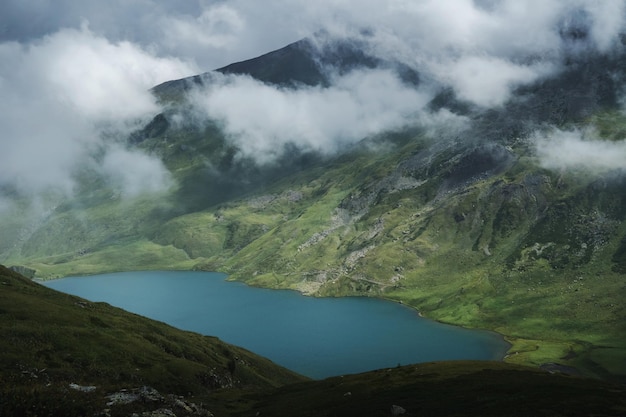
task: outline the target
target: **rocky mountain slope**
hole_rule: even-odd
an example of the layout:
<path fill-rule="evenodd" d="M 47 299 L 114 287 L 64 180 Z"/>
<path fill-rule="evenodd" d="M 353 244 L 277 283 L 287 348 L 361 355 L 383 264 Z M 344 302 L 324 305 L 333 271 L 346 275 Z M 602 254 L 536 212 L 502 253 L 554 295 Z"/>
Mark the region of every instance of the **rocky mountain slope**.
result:
<path fill-rule="evenodd" d="M 451 323 L 494 330 L 503 334 L 514 344 L 506 361 L 538 365 L 555 362 L 580 369 L 585 374 L 615 379 L 626 375 L 625 315 L 626 205 L 624 169 L 551 168 L 544 163 L 536 138 L 560 132 L 577 132 L 593 143 L 617 143 L 624 137 L 626 118 L 620 111 L 620 94 L 625 82 L 625 53 L 600 54 L 592 51 L 564 58 L 561 71 L 519 88 L 505 104 L 487 109 L 459 99 L 451 89 L 442 84 L 429 105 L 430 116 L 445 114 L 464 123 L 437 125 L 414 123 L 366 137 L 331 154 L 295 146 L 280 147 L 272 164 L 258 164 L 231 141 L 219 119 L 198 122 L 192 96 L 216 83 L 216 72 L 167 83 L 154 88 L 165 110 L 129 138 L 129 144 L 164 160 L 177 185 L 159 196 L 144 196 L 131 200 L 122 199 L 94 172 L 84 171 L 75 200 L 60 202 L 38 217 L 8 216 L 0 222 L 0 261 L 29 268 L 41 278 L 117 270 L 178 268 L 225 271 L 234 279 L 269 288 L 288 288 L 319 296 L 363 295 L 390 298 L 413 306 L 426 316 Z M 399 75 L 406 89 L 418 88 L 422 75 L 399 64 L 371 57 L 357 42 L 323 47 L 304 41 L 267 55 L 220 69 L 219 74 L 243 74 L 293 92 L 306 85 L 324 89 L 335 74 L 380 67 L 390 68 Z"/>

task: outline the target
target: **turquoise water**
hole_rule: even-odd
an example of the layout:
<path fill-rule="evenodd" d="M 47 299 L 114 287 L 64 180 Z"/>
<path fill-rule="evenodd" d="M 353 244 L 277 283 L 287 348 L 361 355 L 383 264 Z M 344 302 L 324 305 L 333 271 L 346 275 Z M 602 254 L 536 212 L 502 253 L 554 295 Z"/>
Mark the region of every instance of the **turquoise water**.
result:
<path fill-rule="evenodd" d="M 241 283 L 225 281 L 226 275 L 216 273 L 179 271 L 146 272 L 128 272 L 85 277 L 75 277 L 45 282 L 48 287 L 95 301 L 101 301 L 150 318 L 165 322 L 176 327 L 218 337 L 227 342 L 241 346 L 295 371 L 313 378 L 321 378 L 413 363 L 457 359 L 502 359 L 509 345 L 497 334 L 445 325 L 419 317 L 416 311 L 403 305 L 378 299 L 350 297 L 342 298 L 315 298 L 303 296 L 296 292 L 253 288 Z"/>

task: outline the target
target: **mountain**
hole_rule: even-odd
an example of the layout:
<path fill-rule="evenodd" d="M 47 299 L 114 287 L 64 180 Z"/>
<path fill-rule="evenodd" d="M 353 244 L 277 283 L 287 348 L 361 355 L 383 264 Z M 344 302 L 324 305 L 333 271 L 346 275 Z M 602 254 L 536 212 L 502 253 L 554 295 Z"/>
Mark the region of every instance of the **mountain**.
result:
<path fill-rule="evenodd" d="M 594 380 L 576 378 L 534 369 L 495 362 L 454 362 L 401 367 L 319 381 L 310 381 L 251 353 L 213 338 L 179 330 L 101 303 L 95 303 L 46 288 L 4 267 L 0 266 L 0 381 L 0 414 L 4 416 L 75 416 L 94 415 L 125 416 L 131 415 L 154 416 L 271 415 L 275 416 L 386 415 L 393 412 L 413 415 L 418 411 L 438 416 L 456 415 L 460 409 L 464 415 L 557 415 L 620 414 L 626 409 L 624 386 Z M 449 398 L 442 407 L 442 397 Z"/>
<path fill-rule="evenodd" d="M 384 67 L 393 67 L 406 82 L 419 83 L 419 75 L 409 67 L 400 63 L 382 59 L 367 52 L 366 44 L 362 41 L 356 39 L 330 40 L 320 35 L 312 38 L 306 38 L 288 45 L 280 49 L 255 58 L 231 64 L 214 71 L 182 79 L 165 82 L 153 88 L 154 94 L 162 100 L 167 100 L 181 97 L 181 93 L 209 82 L 215 72 L 224 74 L 247 75 L 257 80 L 277 86 L 295 88 L 299 86 L 329 86 L 332 82 L 332 74 L 344 74 L 356 69 Z"/>
<path fill-rule="evenodd" d="M 624 274 L 626 270 L 626 200 L 623 168 L 552 168 L 542 159 L 536 138 L 554 133 L 584 136 L 587 144 L 619 144 L 626 130 L 626 118 L 620 110 L 620 93 L 626 81 L 624 48 L 610 53 L 577 50 L 563 56 L 559 70 L 515 89 L 505 103 L 487 109 L 461 98 L 450 85 L 436 84 L 427 117 L 447 116 L 464 122 L 461 128 L 450 122 L 437 128 L 417 122 L 371 134 L 331 152 L 290 143 L 277 145 L 272 163 L 259 163 L 231 137 L 223 120 L 204 120 L 198 124 L 191 93 L 204 94 L 224 77 L 241 75 L 290 94 L 304 91 L 325 92 L 338 75 L 382 69 L 394 72 L 407 92 L 423 83 L 419 69 L 408 69 L 400 63 L 375 57 L 366 46 L 352 41 L 323 44 L 307 39 L 270 54 L 191 78 L 166 83 L 152 89 L 165 110 L 129 137 L 129 145 L 164 161 L 177 186 L 160 194 L 124 199 L 96 172 L 84 170 L 74 199 L 53 204 L 48 211 L 29 218 L 27 201 L 17 198 L 16 214 L 0 220 L 0 258 L 5 264 L 29 268 L 39 278 L 122 270 L 159 269 L 201 269 L 227 272 L 231 278 L 264 287 L 294 289 L 313 296 L 374 296 L 400 301 L 419 310 L 423 315 L 448 323 L 500 332 L 513 344 L 506 362 L 539 366 L 552 363 L 576 368 L 585 375 L 613 379 L 626 377 L 626 322 Z"/>

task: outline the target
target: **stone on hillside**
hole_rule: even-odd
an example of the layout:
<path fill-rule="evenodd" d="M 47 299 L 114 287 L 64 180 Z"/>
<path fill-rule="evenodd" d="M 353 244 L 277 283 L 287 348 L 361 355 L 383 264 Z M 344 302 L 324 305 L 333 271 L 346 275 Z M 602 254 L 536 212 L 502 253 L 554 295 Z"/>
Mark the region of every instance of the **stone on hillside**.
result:
<path fill-rule="evenodd" d="M 69 388 L 77 391 L 88 393 L 93 392 L 97 389 L 96 386 L 82 386 L 74 383 L 70 383 L 69 386 Z"/>
<path fill-rule="evenodd" d="M 391 408 L 391 412 L 392 416 L 398 416 L 403 415 L 406 413 L 406 409 L 403 408 L 403 407 L 396 405 L 392 405 Z"/>

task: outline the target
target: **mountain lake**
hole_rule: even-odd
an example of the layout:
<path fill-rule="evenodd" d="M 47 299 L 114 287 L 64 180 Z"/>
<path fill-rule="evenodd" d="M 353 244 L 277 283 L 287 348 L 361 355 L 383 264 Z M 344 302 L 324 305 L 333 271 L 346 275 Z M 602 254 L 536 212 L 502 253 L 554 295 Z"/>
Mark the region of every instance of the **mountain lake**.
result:
<path fill-rule="evenodd" d="M 502 360 L 509 346 L 500 335 L 491 332 L 467 329 L 443 324 L 420 317 L 416 310 L 395 302 L 365 297 L 317 298 L 304 296 L 295 291 L 254 288 L 239 282 L 226 281 L 226 275 L 217 273 L 181 271 L 144 271 L 106 274 L 84 277 L 72 277 L 44 282 L 45 286 L 96 302 L 101 301 L 182 329 L 218 337 L 222 340 L 248 349 L 292 370 L 316 379 L 414 363 L 444 360 Z"/>

